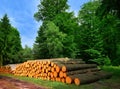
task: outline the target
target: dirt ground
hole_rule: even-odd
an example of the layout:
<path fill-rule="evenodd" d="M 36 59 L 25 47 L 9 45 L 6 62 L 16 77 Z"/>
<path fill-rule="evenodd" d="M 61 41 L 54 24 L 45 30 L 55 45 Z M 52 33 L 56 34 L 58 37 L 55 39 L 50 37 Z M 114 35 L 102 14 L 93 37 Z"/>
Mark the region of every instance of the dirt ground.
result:
<path fill-rule="evenodd" d="M 0 76 L 0 89 L 46 89 L 40 86 L 37 86 L 37 85 L 26 82 L 19 80 L 8 77 L 2 76 Z"/>

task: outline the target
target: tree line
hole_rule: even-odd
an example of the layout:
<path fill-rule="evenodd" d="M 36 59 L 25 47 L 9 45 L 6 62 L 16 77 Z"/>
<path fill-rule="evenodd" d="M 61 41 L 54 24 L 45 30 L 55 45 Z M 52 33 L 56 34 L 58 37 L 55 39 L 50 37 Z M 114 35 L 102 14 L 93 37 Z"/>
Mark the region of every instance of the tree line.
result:
<path fill-rule="evenodd" d="M 12 63 L 18 63 L 23 62 L 33 57 L 31 56 L 32 52 L 32 49 L 27 46 L 24 47 L 26 48 L 22 48 L 21 44 L 21 40 L 19 32 L 20 31 L 16 30 L 18 29 L 12 26 L 8 17 L 6 13 L 3 17 L 3 18 L 0 19 L 0 66 Z"/>
<path fill-rule="evenodd" d="M 77 16 L 75 16 L 74 12 L 70 12 L 68 11 L 70 6 L 67 4 L 68 0 L 40 0 L 40 4 L 38 6 L 38 10 L 34 15 L 34 16 L 37 22 L 42 21 L 42 25 L 40 27 L 38 31 L 38 34 L 32 48 L 31 48 L 26 45 L 25 48 L 22 48 L 20 35 L 17 29 L 13 27 L 10 23 L 9 19 L 6 14 L 3 17 L 0 21 L 0 65 L 4 64 L 13 63 L 17 63 L 32 59 L 57 58 L 62 57 L 77 58 L 81 58 L 85 61 L 89 63 L 93 63 L 94 62 L 100 65 L 120 65 L 120 42 L 119 38 L 120 34 L 119 28 L 120 30 L 120 22 L 119 7 L 120 1 L 118 0 L 92 0 L 84 4 L 79 11 Z"/>
<path fill-rule="evenodd" d="M 82 58 L 87 62 L 95 62 L 99 64 L 100 65 L 110 65 L 111 63 L 114 65 L 119 65 L 120 63 L 120 56 L 119 58 L 120 53 L 120 49 L 119 30 L 119 21 L 120 23 L 119 16 L 119 8 L 118 10 L 119 5 L 118 0 L 92 0 L 84 4 L 79 11 L 78 16 L 76 17 L 73 12 L 68 12 L 69 7 L 70 7 L 67 3 L 68 0 L 41 0 L 39 5 L 38 6 L 38 12 L 35 13 L 34 16 L 37 21 L 42 21 L 42 27 L 41 25 L 38 31 L 38 35 L 34 44 L 33 51 L 34 58 L 40 59 L 47 58 L 65 57 L 76 58 Z M 116 6 L 116 3 L 118 3 L 118 6 Z M 112 1 L 115 3 L 110 3 Z"/>

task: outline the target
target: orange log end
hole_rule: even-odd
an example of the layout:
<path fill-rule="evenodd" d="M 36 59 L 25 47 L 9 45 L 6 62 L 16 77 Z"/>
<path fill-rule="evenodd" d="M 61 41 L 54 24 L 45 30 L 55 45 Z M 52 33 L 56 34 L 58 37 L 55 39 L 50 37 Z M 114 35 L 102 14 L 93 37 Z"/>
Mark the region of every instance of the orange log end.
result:
<path fill-rule="evenodd" d="M 66 66 L 62 66 L 62 71 L 64 72 L 68 71 L 67 70 Z"/>
<path fill-rule="evenodd" d="M 56 66 L 56 72 L 59 72 L 60 71 L 60 67 L 58 66 Z"/>
<path fill-rule="evenodd" d="M 75 78 L 74 81 L 74 82 L 76 85 L 80 85 L 80 79 L 79 78 Z"/>
<path fill-rule="evenodd" d="M 66 83 L 71 84 L 72 82 L 72 78 L 68 77 L 66 77 Z"/>
<path fill-rule="evenodd" d="M 65 83 L 65 79 L 63 78 L 62 77 L 61 82 Z"/>
<path fill-rule="evenodd" d="M 64 77 L 64 74 L 61 70 L 59 73 L 59 77 L 62 78 Z"/>
<path fill-rule="evenodd" d="M 55 78 L 59 75 L 57 74 L 59 73 L 55 72 L 53 73 Z"/>

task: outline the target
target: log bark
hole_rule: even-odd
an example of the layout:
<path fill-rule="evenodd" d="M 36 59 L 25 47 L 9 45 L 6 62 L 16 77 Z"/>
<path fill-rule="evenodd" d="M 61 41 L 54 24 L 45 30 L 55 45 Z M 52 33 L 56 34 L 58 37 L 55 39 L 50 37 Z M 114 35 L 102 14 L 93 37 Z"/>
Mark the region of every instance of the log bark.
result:
<path fill-rule="evenodd" d="M 79 59 L 80 60 L 73 59 L 75 60 L 71 59 L 73 60 L 64 60 L 66 61 L 55 60 L 51 61 L 56 64 L 85 64 L 85 62 Z"/>
<path fill-rule="evenodd" d="M 66 76 L 68 76 L 78 74 L 82 74 L 87 72 L 87 70 L 74 70 L 76 71 L 72 71 L 66 72 Z"/>
<path fill-rule="evenodd" d="M 66 61 L 62 64 L 85 64 L 85 62 L 81 60 L 69 60 L 67 61 Z"/>
<path fill-rule="evenodd" d="M 96 68 L 91 68 L 87 69 L 82 69 L 73 71 L 65 72 L 66 73 L 66 77 L 67 76 L 79 74 L 81 74 L 89 72 L 93 72 L 100 71 L 100 69 Z"/>
<path fill-rule="evenodd" d="M 82 74 L 74 75 L 71 77 L 74 78 L 74 83 L 77 85 L 89 83 L 91 83 L 101 79 L 110 78 L 111 76 L 111 74 L 107 72 L 101 71 L 93 73 Z"/>
<path fill-rule="evenodd" d="M 76 65 L 71 64 L 67 64 L 63 66 L 62 65 L 62 70 L 63 72 L 76 70 L 80 69 L 93 68 L 97 67 L 97 65 L 95 64 L 74 64 Z"/>

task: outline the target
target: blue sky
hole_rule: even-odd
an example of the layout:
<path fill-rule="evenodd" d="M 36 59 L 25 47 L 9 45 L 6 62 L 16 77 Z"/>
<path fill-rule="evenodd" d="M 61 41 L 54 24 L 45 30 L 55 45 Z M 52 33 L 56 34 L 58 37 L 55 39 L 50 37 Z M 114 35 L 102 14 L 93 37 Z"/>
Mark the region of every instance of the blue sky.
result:
<path fill-rule="evenodd" d="M 17 28 L 20 33 L 22 45 L 24 47 L 25 45 L 29 45 L 27 46 L 32 47 L 34 42 L 37 35 L 37 32 L 41 24 L 41 22 L 37 23 L 39 22 L 35 21 L 34 17 L 33 17 L 35 12 L 37 12 L 37 5 L 38 5 L 40 0 L 1 0 L 0 3 L 0 18 L 2 18 L 5 13 L 7 13 L 10 20 L 10 22 L 12 25 L 13 26 Z M 90 1 L 88 0 L 68 0 L 68 4 L 70 5 L 70 11 L 74 11 L 75 13 L 76 16 L 78 14 L 76 13 L 80 10 L 80 6 L 81 7 L 83 3 Z"/>

